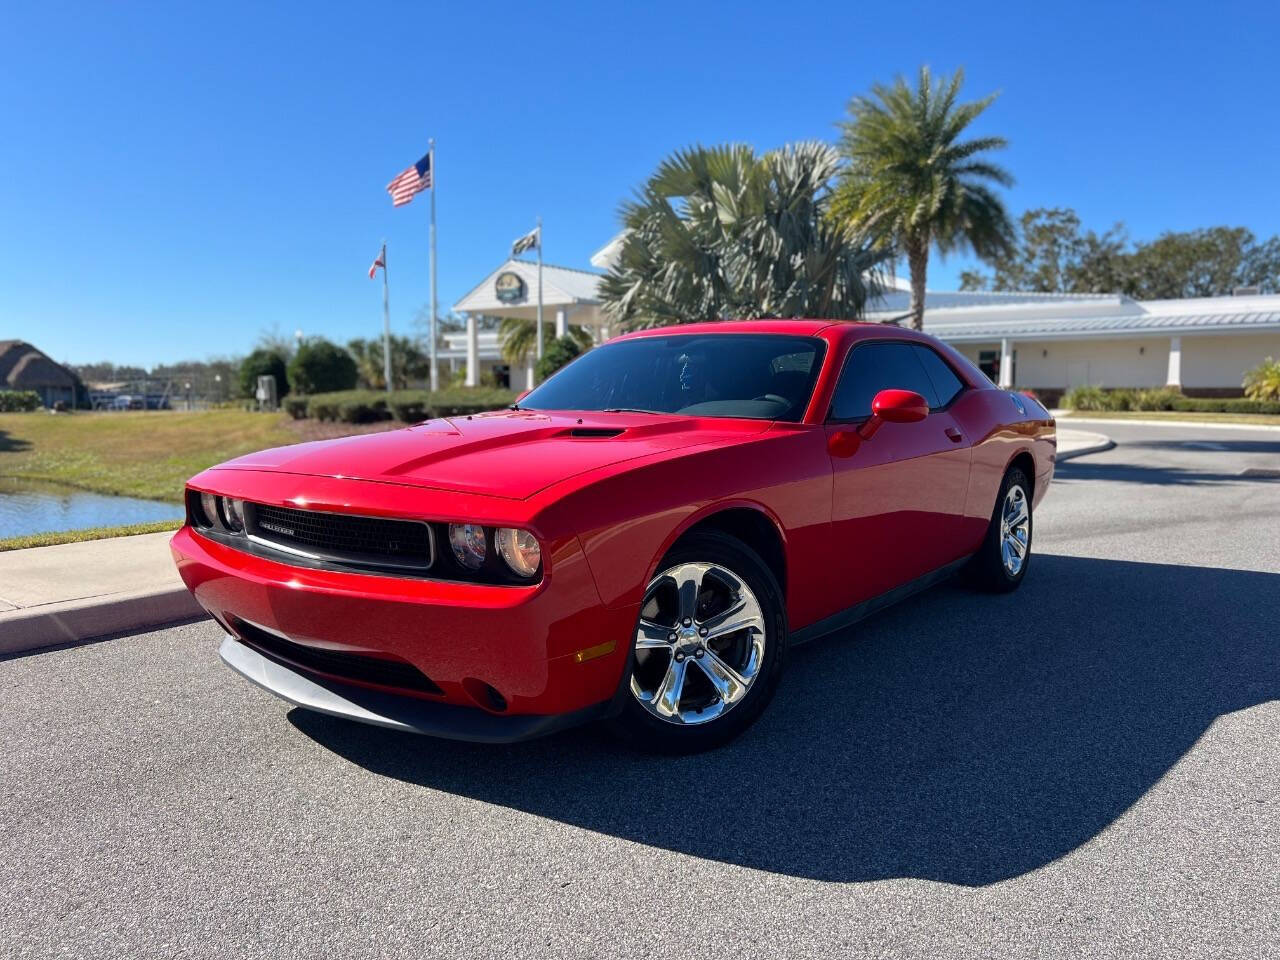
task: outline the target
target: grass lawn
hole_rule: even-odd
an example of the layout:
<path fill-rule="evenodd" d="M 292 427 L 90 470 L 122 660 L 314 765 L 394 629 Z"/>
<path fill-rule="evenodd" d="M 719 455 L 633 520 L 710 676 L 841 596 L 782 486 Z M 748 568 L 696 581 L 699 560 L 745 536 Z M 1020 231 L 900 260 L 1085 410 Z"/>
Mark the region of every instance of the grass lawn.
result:
<path fill-rule="evenodd" d="M 175 502 L 180 501 L 184 482 L 197 472 L 226 459 L 265 448 L 311 439 L 283 415 L 253 413 L 241 410 L 221 410 L 204 412 L 149 411 L 52 415 L 42 412 L 0 415 L 0 476 L 59 483 L 101 493 Z M 359 428 L 345 427 L 344 433 L 356 432 Z"/>
<path fill-rule="evenodd" d="M 1075 419 L 1146 420 L 1164 420 L 1172 422 L 1201 423 L 1231 423 L 1257 425 L 1280 425 L 1280 415 L 1177 411 L 1079 411 L 1071 414 L 1065 414 L 1058 419 L 1060 423 L 1066 424 Z"/>
<path fill-rule="evenodd" d="M 181 521 L 160 521 L 160 522 L 96 528 L 36 534 L 0 539 L 0 552 L 51 545 L 175 530 L 181 525 Z"/>

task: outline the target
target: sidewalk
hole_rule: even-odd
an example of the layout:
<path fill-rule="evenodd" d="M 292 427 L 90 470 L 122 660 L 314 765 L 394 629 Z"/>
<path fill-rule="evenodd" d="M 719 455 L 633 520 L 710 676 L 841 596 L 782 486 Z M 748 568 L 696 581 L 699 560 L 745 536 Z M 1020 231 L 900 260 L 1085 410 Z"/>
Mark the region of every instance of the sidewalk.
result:
<path fill-rule="evenodd" d="M 202 616 L 203 612 L 180 580 L 167 545 L 171 532 L 135 536 L 0 552 L 0 655 L 9 654 Z"/>
<path fill-rule="evenodd" d="M 1061 409 L 1050 410 L 1051 415 L 1055 417 L 1060 435 L 1064 432 L 1064 424 L 1086 424 L 1092 426 L 1142 426 L 1171 427 L 1183 429 L 1197 429 L 1276 432 L 1280 432 L 1280 425 L 1227 422 L 1194 419 L 1194 414 L 1189 414 L 1185 417 L 1155 418 L 1125 418 L 1091 417 L 1089 412 L 1077 412 Z"/>

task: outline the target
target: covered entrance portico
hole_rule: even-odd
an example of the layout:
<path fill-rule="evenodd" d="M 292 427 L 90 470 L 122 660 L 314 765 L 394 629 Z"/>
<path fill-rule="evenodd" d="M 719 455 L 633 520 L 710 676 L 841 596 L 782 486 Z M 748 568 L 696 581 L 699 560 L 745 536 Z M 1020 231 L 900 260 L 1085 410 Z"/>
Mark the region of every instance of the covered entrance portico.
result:
<path fill-rule="evenodd" d="M 477 317 L 484 316 L 535 321 L 538 313 L 538 267 L 536 263 L 512 258 L 503 263 L 453 306 L 453 311 L 466 315 L 466 386 L 479 385 L 483 366 L 506 363 L 501 356 L 501 343 L 495 338 L 483 338 L 477 328 Z M 597 344 L 609 338 L 608 322 L 601 311 L 597 291 L 599 274 L 544 263 L 542 270 L 542 299 L 544 323 L 554 323 L 553 337 L 564 336 L 570 324 L 586 327 Z M 511 389 L 522 390 L 533 386 L 535 357 L 532 348 L 517 369 L 515 364 L 510 372 Z"/>

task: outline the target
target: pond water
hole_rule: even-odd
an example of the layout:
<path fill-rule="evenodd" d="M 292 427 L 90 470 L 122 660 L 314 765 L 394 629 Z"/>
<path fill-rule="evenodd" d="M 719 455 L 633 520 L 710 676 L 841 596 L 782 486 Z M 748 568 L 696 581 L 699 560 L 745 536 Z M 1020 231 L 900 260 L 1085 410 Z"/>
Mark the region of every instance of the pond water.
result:
<path fill-rule="evenodd" d="M 177 504 L 126 497 L 109 496 L 55 485 L 22 483 L 0 478 L 0 539 L 32 534 L 181 519 L 184 513 L 183 508 Z"/>

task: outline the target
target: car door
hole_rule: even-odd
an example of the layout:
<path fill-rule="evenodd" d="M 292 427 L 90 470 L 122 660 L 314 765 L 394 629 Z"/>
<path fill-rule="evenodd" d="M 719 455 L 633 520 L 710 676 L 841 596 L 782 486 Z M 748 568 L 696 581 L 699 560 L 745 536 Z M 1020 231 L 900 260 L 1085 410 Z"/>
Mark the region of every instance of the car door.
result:
<path fill-rule="evenodd" d="M 969 477 L 971 444 L 947 409 L 965 387 L 938 354 L 925 345 L 906 341 L 876 340 L 857 343 L 848 355 L 834 393 L 827 428 L 833 471 L 832 527 L 837 558 L 844 574 L 840 579 L 845 607 L 884 593 L 957 559 L 963 551 L 960 535 Z M 879 391 L 894 388 L 916 391 L 928 401 L 931 411 L 925 419 L 911 423 L 882 423 L 872 436 L 852 445 L 830 442 L 835 434 L 855 429 L 870 418 L 872 400 Z"/>

